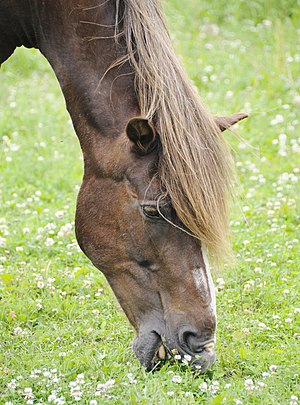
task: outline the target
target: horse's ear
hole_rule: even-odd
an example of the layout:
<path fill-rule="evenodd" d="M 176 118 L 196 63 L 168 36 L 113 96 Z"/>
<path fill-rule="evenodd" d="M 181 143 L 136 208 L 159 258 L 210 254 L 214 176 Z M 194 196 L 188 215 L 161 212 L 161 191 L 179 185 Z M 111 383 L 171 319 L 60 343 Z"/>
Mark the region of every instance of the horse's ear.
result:
<path fill-rule="evenodd" d="M 140 154 L 145 155 L 149 153 L 153 150 L 156 145 L 157 138 L 155 130 L 153 126 L 148 120 L 143 118 L 137 117 L 138 118 L 133 118 L 127 123 L 126 132 L 129 139 L 134 143 L 135 147 L 135 151 Z"/>
<path fill-rule="evenodd" d="M 248 114 L 244 113 L 236 113 L 229 116 L 215 116 L 214 118 L 216 123 L 219 127 L 221 131 L 224 131 L 229 128 L 233 125 L 242 120 L 248 117 Z"/>

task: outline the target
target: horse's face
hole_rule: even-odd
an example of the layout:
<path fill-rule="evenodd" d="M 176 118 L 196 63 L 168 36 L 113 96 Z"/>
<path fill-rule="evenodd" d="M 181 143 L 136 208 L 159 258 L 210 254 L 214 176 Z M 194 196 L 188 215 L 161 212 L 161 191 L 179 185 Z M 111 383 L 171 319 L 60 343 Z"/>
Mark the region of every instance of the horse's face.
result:
<path fill-rule="evenodd" d="M 199 242 L 182 230 L 182 226 L 170 202 L 162 196 L 161 184 L 158 176 L 156 176 L 159 151 L 158 141 L 152 128 L 145 119 L 133 119 L 127 126 L 126 140 L 115 155 L 117 170 L 113 170 L 113 162 L 106 164 L 114 174 L 104 176 L 98 175 L 96 169 L 86 173 L 78 200 L 76 223 L 77 238 L 82 249 L 91 260 L 105 275 L 128 318 L 138 333 L 134 342 L 134 350 L 141 363 L 149 369 L 153 368 L 155 357 L 165 357 L 165 350 L 191 356 L 194 365 L 204 371 L 215 361 L 214 346 L 216 322 L 214 289 L 204 245 L 199 248 Z"/>

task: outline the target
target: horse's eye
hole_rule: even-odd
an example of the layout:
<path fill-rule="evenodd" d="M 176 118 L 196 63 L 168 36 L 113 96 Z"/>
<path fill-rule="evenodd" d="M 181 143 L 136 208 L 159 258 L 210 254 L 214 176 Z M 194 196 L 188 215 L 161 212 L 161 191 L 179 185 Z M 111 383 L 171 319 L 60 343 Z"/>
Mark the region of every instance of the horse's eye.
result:
<path fill-rule="evenodd" d="M 142 208 L 143 212 L 145 216 L 151 219 L 161 219 L 161 216 L 158 211 L 156 207 L 152 205 L 143 205 Z"/>

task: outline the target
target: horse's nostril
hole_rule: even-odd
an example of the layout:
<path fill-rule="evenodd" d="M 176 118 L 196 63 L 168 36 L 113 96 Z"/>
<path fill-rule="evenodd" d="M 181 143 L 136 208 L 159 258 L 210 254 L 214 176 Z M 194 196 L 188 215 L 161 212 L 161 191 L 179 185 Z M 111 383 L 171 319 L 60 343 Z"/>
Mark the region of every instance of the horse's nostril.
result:
<path fill-rule="evenodd" d="M 203 350 L 203 346 L 201 343 L 199 339 L 194 333 L 190 333 L 186 332 L 185 335 L 185 339 L 187 347 L 189 348 L 192 353 L 198 353 L 202 351 Z"/>
<path fill-rule="evenodd" d="M 212 351 L 214 346 L 213 340 L 205 340 L 201 339 L 197 333 L 189 330 L 184 329 L 186 330 L 181 331 L 181 333 L 179 336 L 180 343 L 183 348 L 187 349 L 193 354 L 201 353 L 203 350 L 207 350 Z"/>

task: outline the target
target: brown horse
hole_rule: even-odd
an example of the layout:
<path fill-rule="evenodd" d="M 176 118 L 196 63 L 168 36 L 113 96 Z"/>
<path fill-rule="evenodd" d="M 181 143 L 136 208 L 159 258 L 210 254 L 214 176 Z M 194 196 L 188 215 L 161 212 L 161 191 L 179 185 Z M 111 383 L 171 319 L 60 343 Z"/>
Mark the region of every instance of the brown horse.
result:
<path fill-rule="evenodd" d="M 210 259 L 216 262 L 228 252 L 227 199 L 231 184 L 231 159 L 221 132 L 239 120 L 245 118 L 246 114 L 235 114 L 230 117 L 213 117 L 203 107 L 193 87 L 185 75 L 173 52 L 158 0 L 1 0 L 0 5 L 0 65 L 12 54 L 17 46 L 35 47 L 40 50 L 52 66 L 61 86 L 84 156 L 84 178 L 78 198 L 76 217 L 76 233 L 79 245 L 95 266 L 103 272 L 137 334 L 134 343 L 134 350 L 141 363 L 151 370 L 157 356 L 162 358 L 172 351 L 191 356 L 193 364 L 204 372 L 215 360 L 214 348 L 216 321 L 214 290 L 206 250 L 207 245 Z"/>

